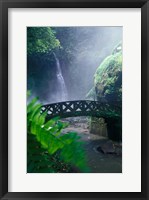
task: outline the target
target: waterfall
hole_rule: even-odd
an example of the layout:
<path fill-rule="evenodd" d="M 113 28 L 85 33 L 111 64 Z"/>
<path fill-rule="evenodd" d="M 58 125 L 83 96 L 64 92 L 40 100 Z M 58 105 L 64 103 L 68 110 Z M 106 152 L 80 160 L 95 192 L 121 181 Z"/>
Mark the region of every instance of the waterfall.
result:
<path fill-rule="evenodd" d="M 68 97 L 67 90 L 63 75 L 62 76 L 62 72 L 59 60 L 56 55 L 57 54 L 53 53 L 55 58 L 56 64 L 56 69 L 57 67 L 56 71 L 57 83 L 58 84 L 57 87 L 57 93 L 58 93 L 57 97 L 59 101 L 64 101 L 68 100 Z"/>

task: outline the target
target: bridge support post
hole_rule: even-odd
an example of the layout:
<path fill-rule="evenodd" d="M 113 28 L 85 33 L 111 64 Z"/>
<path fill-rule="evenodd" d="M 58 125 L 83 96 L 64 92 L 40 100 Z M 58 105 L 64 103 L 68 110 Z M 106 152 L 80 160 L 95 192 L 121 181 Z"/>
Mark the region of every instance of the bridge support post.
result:
<path fill-rule="evenodd" d="M 101 136 L 106 137 L 108 137 L 107 128 L 107 124 L 106 124 L 104 119 L 102 118 L 91 117 L 91 120 L 89 125 L 90 133 Z"/>

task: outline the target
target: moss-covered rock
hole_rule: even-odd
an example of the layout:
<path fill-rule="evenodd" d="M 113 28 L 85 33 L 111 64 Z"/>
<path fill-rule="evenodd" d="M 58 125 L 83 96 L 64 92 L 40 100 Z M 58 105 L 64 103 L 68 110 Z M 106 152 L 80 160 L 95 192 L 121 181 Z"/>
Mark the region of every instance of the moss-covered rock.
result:
<path fill-rule="evenodd" d="M 107 116 L 106 123 L 107 123 L 108 137 L 113 140 L 121 140 L 122 136 L 122 118 L 121 114 L 122 104 L 122 46 L 120 42 L 114 49 L 111 54 L 111 55 L 106 58 L 105 59 L 100 65 L 97 69 L 94 76 L 94 91 L 96 95 L 97 100 L 102 102 L 106 102 L 113 111 L 113 115 L 109 116 Z M 95 127 L 95 123 L 92 119 L 90 127 L 91 125 L 91 127 Z M 89 92 L 88 96 L 93 96 L 92 93 L 93 89 Z M 98 125 L 100 125 L 99 121 L 98 123 L 97 121 L 96 130 Z M 94 132 L 96 132 L 95 129 Z"/>
<path fill-rule="evenodd" d="M 97 99 L 100 101 L 105 101 L 109 103 L 114 102 L 121 102 L 122 94 L 122 51 L 120 51 L 113 54 L 112 54 L 105 59 L 97 69 L 97 70 L 94 77 L 94 83 Z"/>

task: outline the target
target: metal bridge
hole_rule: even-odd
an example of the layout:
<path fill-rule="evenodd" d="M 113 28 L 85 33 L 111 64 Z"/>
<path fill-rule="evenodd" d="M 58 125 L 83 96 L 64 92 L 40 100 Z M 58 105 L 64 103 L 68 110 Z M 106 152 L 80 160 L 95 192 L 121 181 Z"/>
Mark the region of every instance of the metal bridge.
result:
<path fill-rule="evenodd" d="M 58 116 L 62 118 L 72 117 L 81 116 L 89 116 L 98 117 L 98 118 L 102 117 L 106 119 L 115 116 L 113 117 L 117 117 L 121 116 L 121 108 L 116 105 L 113 104 L 112 106 L 108 104 L 99 102 L 99 101 L 82 100 L 79 100 L 75 101 L 71 101 L 61 102 L 44 105 L 43 105 L 41 109 L 41 113 L 46 112 L 47 112 L 47 119 L 50 119 Z"/>

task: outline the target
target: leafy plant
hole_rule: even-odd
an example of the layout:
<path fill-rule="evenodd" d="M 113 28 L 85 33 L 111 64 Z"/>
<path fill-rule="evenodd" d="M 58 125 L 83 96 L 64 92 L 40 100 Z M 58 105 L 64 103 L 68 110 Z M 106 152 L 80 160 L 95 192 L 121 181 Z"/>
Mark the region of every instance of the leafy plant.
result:
<path fill-rule="evenodd" d="M 29 172 L 33 172 L 37 173 L 46 172 L 46 173 L 51 172 L 87 172 L 88 169 L 86 165 L 85 154 L 83 150 L 82 143 L 79 136 L 75 132 L 71 132 L 66 134 L 62 134 L 63 129 L 69 125 L 60 121 L 58 117 L 48 121 L 47 122 L 46 117 L 47 113 L 46 112 L 41 113 L 41 104 L 37 102 L 39 98 L 35 98 L 27 105 L 27 121 L 28 143 L 28 150 L 27 154 L 28 158 L 27 168 Z"/>
<path fill-rule="evenodd" d="M 28 27 L 27 30 L 27 51 L 30 56 L 30 54 L 41 53 L 45 53 L 50 51 L 55 48 L 60 47 L 60 42 L 55 36 L 55 31 L 53 30 L 49 27 Z"/>

